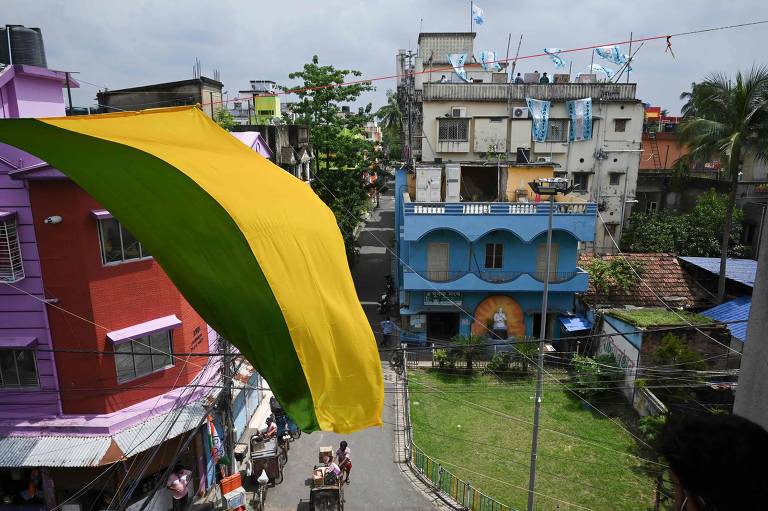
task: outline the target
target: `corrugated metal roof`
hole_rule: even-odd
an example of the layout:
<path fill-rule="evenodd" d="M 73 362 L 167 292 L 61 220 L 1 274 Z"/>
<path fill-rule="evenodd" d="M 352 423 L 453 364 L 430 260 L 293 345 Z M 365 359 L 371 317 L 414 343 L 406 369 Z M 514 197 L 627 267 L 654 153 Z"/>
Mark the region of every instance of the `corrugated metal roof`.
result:
<path fill-rule="evenodd" d="M 750 259 L 736 259 L 728 258 L 726 264 L 726 278 L 753 287 L 757 268 L 757 261 Z M 681 257 L 681 259 L 689 263 L 719 276 L 720 270 L 720 258 L 706 257 Z"/>
<path fill-rule="evenodd" d="M 559 319 L 566 331 L 570 332 L 588 330 L 590 329 L 592 325 L 590 321 L 585 317 L 581 315 L 577 315 L 575 316 L 560 316 Z"/>
<path fill-rule="evenodd" d="M 132 456 L 160 444 L 164 441 L 194 429 L 198 426 L 205 415 L 206 410 L 202 403 L 196 402 L 149 419 L 135 426 L 126 429 L 114 435 L 93 435 L 89 436 L 53 435 L 35 437 L 23 436 L 12 436 L 0 437 L 0 467 L 91 467 L 110 463 L 122 457 L 123 453 Z"/>
<path fill-rule="evenodd" d="M 715 307 L 700 313 L 702 315 L 721 322 L 738 321 L 743 321 L 739 323 L 729 323 L 726 325 L 730 331 L 732 336 L 743 342 L 746 342 L 747 332 L 747 323 L 746 321 L 749 317 L 752 302 L 751 297 L 740 297 L 736 299 L 719 305 Z"/>

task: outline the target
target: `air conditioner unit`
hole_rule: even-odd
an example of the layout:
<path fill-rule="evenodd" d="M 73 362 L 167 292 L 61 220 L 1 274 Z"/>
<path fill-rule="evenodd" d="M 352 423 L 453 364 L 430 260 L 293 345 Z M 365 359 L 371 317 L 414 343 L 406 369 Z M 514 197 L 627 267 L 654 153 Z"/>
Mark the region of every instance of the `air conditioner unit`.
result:
<path fill-rule="evenodd" d="M 466 108 L 462 107 L 452 107 L 451 110 L 451 117 L 466 117 Z"/>
<path fill-rule="evenodd" d="M 552 159 L 550 156 L 538 156 L 536 160 L 536 163 L 551 163 Z"/>
<path fill-rule="evenodd" d="M 515 107 L 513 108 L 512 117 L 514 119 L 528 119 L 529 117 L 529 109 L 526 107 Z"/>

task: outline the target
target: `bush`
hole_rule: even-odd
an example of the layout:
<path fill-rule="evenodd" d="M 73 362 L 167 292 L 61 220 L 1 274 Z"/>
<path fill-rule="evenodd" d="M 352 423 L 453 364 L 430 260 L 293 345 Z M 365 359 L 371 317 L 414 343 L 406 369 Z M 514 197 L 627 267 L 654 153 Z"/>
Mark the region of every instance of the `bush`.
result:
<path fill-rule="evenodd" d="M 662 429 L 665 425 L 667 416 L 662 414 L 654 416 L 652 415 L 640 418 L 638 427 L 644 440 L 649 444 L 653 444 L 659 436 Z"/>
<path fill-rule="evenodd" d="M 447 367 L 452 361 L 449 356 L 447 351 L 444 349 L 436 349 L 433 353 L 433 361 L 437 364 L 438 368 L 443 369 Z"/>
<path fill-rule="evenodd" d="M 594 358 L 586 356 L 575 355 L 572 360 L 572 365 L 573 372 L 571 384 L 572 388 L 584 396 L 592 396 L 599 393 L 614 388 L 623 375 L 622 371 L 616 367 L 616 361 L 614 355 L 610 354 L 608 355 L 601 355 Z"/>
<path fill-rule="evenodd" d="M 488 372 L 509 371 L 512 358 L 510 352 L 502 352 L 494 355 L 487 365 L 486 369 Z"/>

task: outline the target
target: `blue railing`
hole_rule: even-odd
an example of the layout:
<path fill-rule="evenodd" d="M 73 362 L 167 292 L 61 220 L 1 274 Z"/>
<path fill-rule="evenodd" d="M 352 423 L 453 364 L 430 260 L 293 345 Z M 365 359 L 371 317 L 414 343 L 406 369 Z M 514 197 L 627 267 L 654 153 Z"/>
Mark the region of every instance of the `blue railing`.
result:
<path fill-rule="evenodd" d="M 549 213 L 550 206 L 548 202 L 531 203 L 487 202 L 483 203 L 469 202 L 456 203 L 436 202 L 405 202 L 403 206 L 405 215 L 545 215 Z M 595 215 L 597 211 L 597 205 L 593 203 L 555 203 L 553 215 Z"/>
<path fill-rule="evenodd" d="M 545 278 L 546 272 L 535 272 L 500 270 L 462 270 L 452 271 L 430 270 L 422 270 L 405 267 L 403 269 L 403 273 L 415 273 L 427 280 L 433 282 L 451 282 L 471 273 L 477 275 L 481 280 L 491 283 L 504 283 L 513 281 L 523 275 L 528 275 L 540 282 L 544 282 Z M 586 273 L 582 270 L 578 268 L 574 271 L 568 272 L 550 272 L 549 283 L 557 283 L 566 282 L 581 274 Z"/>

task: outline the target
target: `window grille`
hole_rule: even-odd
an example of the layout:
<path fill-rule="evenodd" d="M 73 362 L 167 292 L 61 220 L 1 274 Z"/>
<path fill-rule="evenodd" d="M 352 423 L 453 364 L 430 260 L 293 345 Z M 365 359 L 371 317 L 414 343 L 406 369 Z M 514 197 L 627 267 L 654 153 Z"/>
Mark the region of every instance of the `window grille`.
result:
<path fill-rule="evenodd" d="M 547 142 L 566 142 L 566 120 L 550 119 L 548 127 Z"/>
<path fill-rule="evenodd" d="M 0 221 L 0 281 L 10 283 L 21 281 L 25 276 L 16 218 L 15 214 Z"/>
<path fill-rule="evenodd" d="M 0 349 L 0 388 L 29 387 L 37 387 L 39 384 L 35 353 L 31 350 L 27 349 Z"/>
<path fill-rule="evenodd" d="M 463 142 L 468 141 L 468 133 L 469 119 L 439 119 L 439 126 L 438 141 L 450 141 Z"/>

